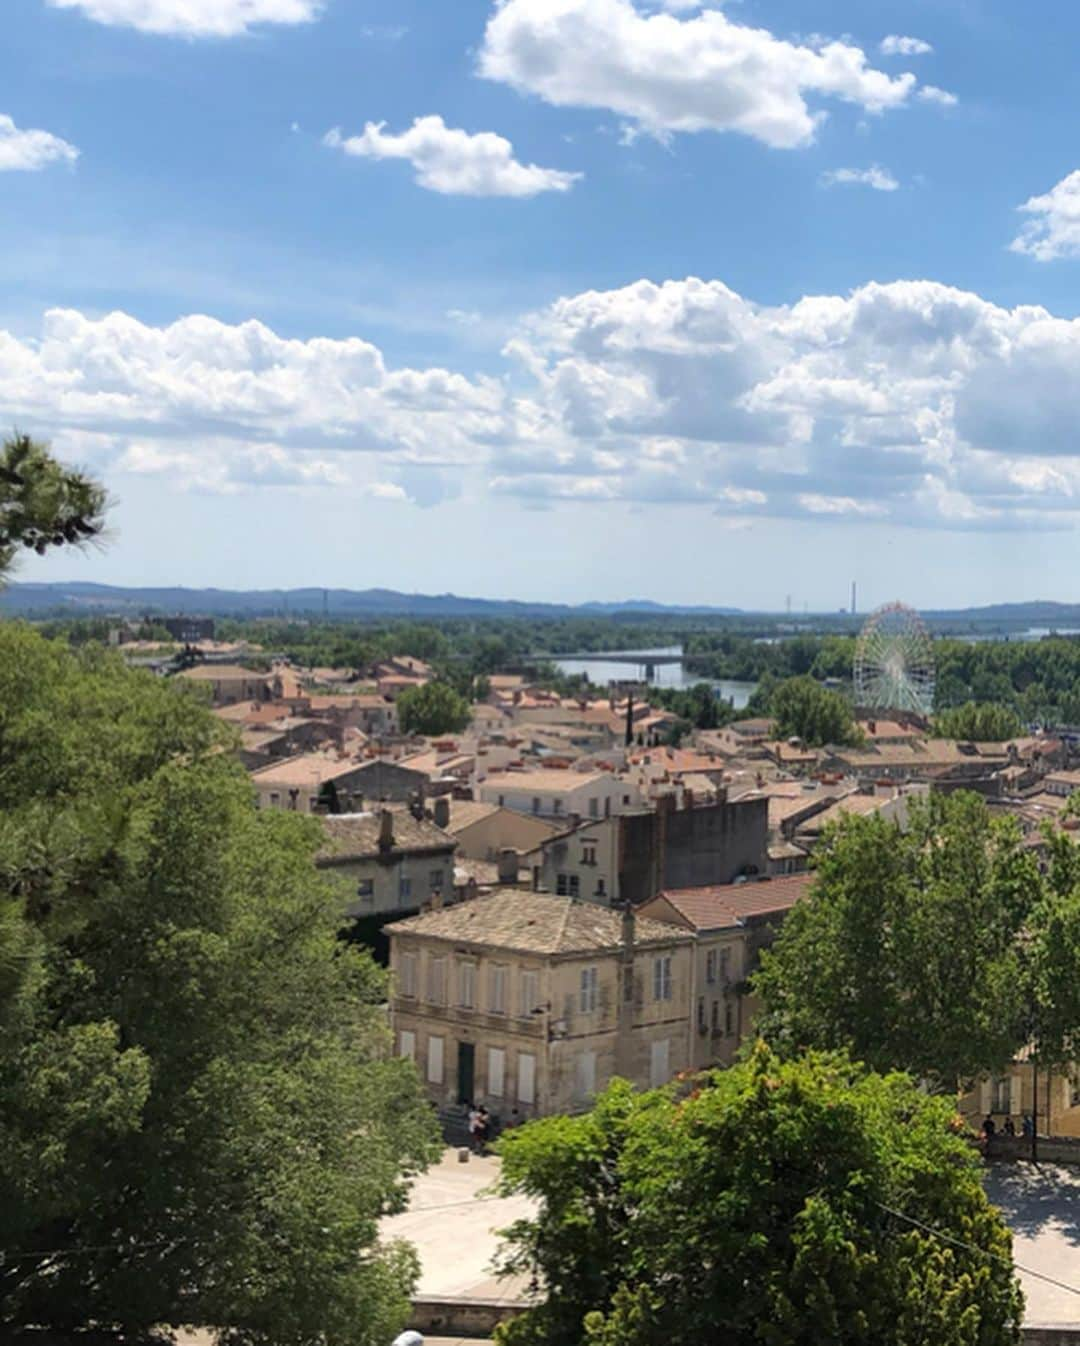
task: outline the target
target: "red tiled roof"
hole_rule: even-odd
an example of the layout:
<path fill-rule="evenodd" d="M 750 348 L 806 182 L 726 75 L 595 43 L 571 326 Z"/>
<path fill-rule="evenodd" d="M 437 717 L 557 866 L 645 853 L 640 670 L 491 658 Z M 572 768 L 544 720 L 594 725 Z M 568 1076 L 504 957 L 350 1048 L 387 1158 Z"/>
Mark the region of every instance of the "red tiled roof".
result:
<path fill-rule="evenodd" d="M 693 929 L 712 929 L 744 924 L 747 919 L 786 911 L 807 894 L 814 880 L 814 873 L 806 872 L 762 881 L 681 889 L 664 890 L 659 895 Z"/>

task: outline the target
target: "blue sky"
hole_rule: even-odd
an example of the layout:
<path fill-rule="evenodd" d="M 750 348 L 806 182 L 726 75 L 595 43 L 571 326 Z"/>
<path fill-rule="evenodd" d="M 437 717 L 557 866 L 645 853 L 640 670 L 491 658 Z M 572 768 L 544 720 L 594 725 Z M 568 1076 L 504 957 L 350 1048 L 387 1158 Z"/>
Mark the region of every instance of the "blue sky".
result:
<path fill-rule="evenodd" d="M 1080 545 L 1080 184 L 1074 68 L 1080 12 L 986 0 L 753 0 L 703 7 L 685 0 L 324 0 L 7 0 L 0 89 L 0 419 L 52 439 L 60 453 L 99 472 L 117 497 L 107 551 L 28 564 L 23 577 L 251 587 L 326 583 L 560 600 L 641 596 L 670 601 L 837 607 L 856 576 L 866 603 L 898 596 L 927 607 L 1034 597 L 1075 598 Z"/>

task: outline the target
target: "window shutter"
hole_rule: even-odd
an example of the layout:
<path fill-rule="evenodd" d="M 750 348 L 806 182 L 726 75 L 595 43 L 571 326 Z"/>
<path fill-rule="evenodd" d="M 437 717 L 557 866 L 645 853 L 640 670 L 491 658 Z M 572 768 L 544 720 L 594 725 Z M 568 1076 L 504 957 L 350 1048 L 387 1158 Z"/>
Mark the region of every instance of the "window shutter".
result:
<path fill-rule="evenodd" d="M 501 1098 L 504 1091 L 505 1067 L 505 1049 L 491 1048 L 489 1052 L 488 1067 L 488 1094 L 493 1097 Z"/>
<path fill-rule="evenodd" d="M 984 1078 L 979 1085 L 979 1110 L 981 1114 L 985 1115 L 989 1114 L 991 1107 L 991 1097 L 992 1087 L 990 1078 Z"/>
<path fill-rule="evenodd" d="M 1022 1113 L 1021 1092 L 1021 1078 L 1017 1072 L 1013 1071 L 1010 1075 L 1009 1098 L 1009 1108 L 1011 1116 L 1018 1116 Z"/>

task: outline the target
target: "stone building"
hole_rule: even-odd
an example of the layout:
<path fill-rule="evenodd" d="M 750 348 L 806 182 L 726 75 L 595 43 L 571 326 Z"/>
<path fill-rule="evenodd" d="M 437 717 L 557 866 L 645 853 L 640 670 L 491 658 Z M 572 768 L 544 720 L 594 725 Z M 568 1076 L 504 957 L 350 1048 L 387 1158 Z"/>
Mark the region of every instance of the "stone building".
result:
<path fill-rule="evenodd" d="M 659 800 L 657 808 L 596 821 L 584 820 L 543 842 L 524 862 L 532 868 L 534 888 L 608 905 L 642 903 L 664 889 L 731 883 L 737 876 L 765 874 L 768 866 L 768 801 L 755 795 L 744 799 L 675 809 L 672 797 Z"/>
<path fill-rule="evenodd" d="M 641 917 L 675 923 L 695 934 L 692 1000 L 691 1064 L 697 1068 L 730 1064 L 742 1043 L 751 1036 L 759 1005 L 751 993 L 748 979 L 757 968 L 762 950 L 770 945 L 788 911 L 809 892 L 814 876 L 808 872 L 765 881 L 665 891 L 639 909 Z"/>
<path fill-rule="evenodd" d="M 432 1102 L 442 1109 L 470 1101 L 482 1102 L 503 1122 L 581 1110 L 617 1074 L 643 1087 L 663 1084 L 689 1064 L 693 933 L 675 926 L 552 895 L 504 889 L 489 896 L 388 925 L 392 979 L 391 1020 L 398 1052 L 416 1061 Z"/>

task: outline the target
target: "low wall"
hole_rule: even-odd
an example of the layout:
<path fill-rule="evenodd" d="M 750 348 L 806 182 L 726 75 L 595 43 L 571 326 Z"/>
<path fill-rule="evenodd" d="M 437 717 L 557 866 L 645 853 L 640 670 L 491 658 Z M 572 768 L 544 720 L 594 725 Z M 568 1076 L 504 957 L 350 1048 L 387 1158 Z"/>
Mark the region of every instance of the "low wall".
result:
<path fill-rule="evenodd" d="M 1032 1324 L 1023 1326 L 1021 1336 L 1022 1346 L 1078 1346 L 1080 1342 L 1080 1323 L 1047 1325 Z"/>
<path fill-rule="evenodd" d="M 1013 1137 L 997 1134 L 984 1142 L 982 1148 L 984 1156 L 988 1161 L 1009 1160 L 1031 1161 L 1032 1142 L 1030 1137 Z M 1037 1143 L 1037 1154 L 1039 1162 L 1080 1164 L 1080 1138 L 1068 1137 L 1049 1137 L 1039 1136 Z"/>
<path fill-rule="evenodd" d="M 520 1302 L 508 1302 L 504 1299 L 471 1299 L 419 1295 L 413 1298 L 413 1310 L 407 1326 L 423 1334 L 480 1339 L 489 1339 L 498 1324 L 515 1316 L 525 1306 Z"/>

